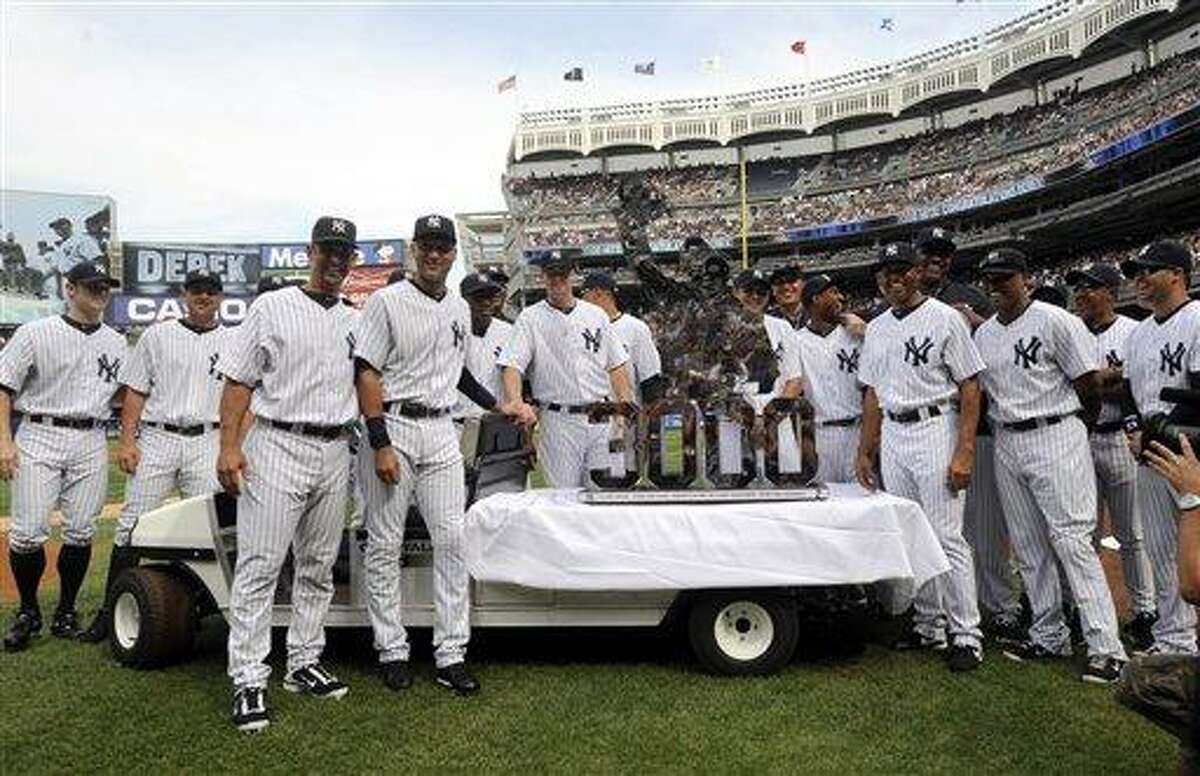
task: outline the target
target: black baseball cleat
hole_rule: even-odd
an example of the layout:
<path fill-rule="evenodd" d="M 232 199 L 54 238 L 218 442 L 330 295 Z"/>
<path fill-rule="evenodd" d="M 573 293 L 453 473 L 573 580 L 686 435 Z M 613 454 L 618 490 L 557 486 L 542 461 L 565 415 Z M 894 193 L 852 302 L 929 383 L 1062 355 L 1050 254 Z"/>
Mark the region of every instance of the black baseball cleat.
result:
<path fill-rule="evenodd" d="M 340 699 L 348 693 L 348 686 L 339 680 L 327 670 L 317 663 L 294 670 L 283 679 L 283 687 L 290 692 L 303 694 L 322 699 Z"/>
<path fill-rule="evenodd" d="M 946 650 L 946 658 L 949 669 L 954 672 L 964 672 L 974 670 L 980 667 L 983 661 L 982 649 L 964 644 L 953 644 Z"/>
<path fill-rule="evenodd" d="M 1008 646 L 1003 649 L 1004 655 L 1010 659 L 1020 662 L 1041 662 L 1062 660 L 1069 656 L 1070 645 L 1065 647 L 1067 652 L 1050 650 L 1042 645 L 1029 640 L 1016 645 Z"/>
<path fill-rule="evenodd" d="M 898 651 L 910 651 L 923 650 L 944 651 L 948 646 L 944 635 L 933 637 L 926 636 L 914 629 L 909 629 L 892 643 L 891 648 Z"/>
<path fill-rule="evenodd" d="M 1122 670 L 1126 662 L 1118 658 L 1110 656 L 1094 656 L 1089 658 L 1086 665 L 1081 674 L 1082 681 L 1087 683 L 1104 684 L 1112 684 L 1118 681 Z"/>
<path fill-rule="evenodd" d="M 1015 645 L 1027 640 L 1028 636 L 1027 628 L 1022 625 L 1018 617 L 1014 616 L 999 616 L 992 619 L 984 628 L 985 634 L 1000 644 Z"/>
<path fill-rule="evenodd" d="M 1153 647 L 1155 641 L 1152 631 L 1153 626 L 1158 620 L 1158 613 L 1143 611 L 1137 613 L 1125 626 L 1123 631 L 1131 646 L 1131 651 L 1135 654 L 1143 654 Z"/>
<path fill-rule="evenodd" d="M 380 671 L 385 685 L 395 691 L 405 691 L 413 686 L 413 676 L 407 660 L 397 660 L 380 663 Z"/>
<path fill-rule="evenodd" d="M 453 691 L 460 695 L 471 695 L 477 693 L 480 689 L 480 684 L 468 670 L 465 663 L 461 661 L 436 670 L 436 683 Z"/>
<path fill-rule="evenodd" d="M 75 639 L 79 633 L 78 615 L 74 609 L 56 611 L 52 619 L 49 630 L 52 635 L 59 638 L 70 639 Z"/>
<path fill-rule="evenodd" d="M 79 632 L 77 638 L 80 642 L 87 643 L 99 643 L 106 640 L 109 635 L 109 628 L 110 614 L 107 608 L 101 608 L 94 617 L 88 628 Z"/>
<path fill-rule="evenodd" d="M 264 687 L 252 686 L 237 689 L 234 695 L 231 719 L 235 727 L 239 730 L 249 732 L 261 730 L 267 727 L 270 722 L 270 713 L 267 701 L 266 691 Z"/>
<path fill-rule="evenodd" d="M 24 650 L 28 645 L 32 637 L 42 629 L 42 621 L 40 613 L 36 610 L 22 610 L 18 612 L 4 638 L 4 651 L 13 652 Z"/>

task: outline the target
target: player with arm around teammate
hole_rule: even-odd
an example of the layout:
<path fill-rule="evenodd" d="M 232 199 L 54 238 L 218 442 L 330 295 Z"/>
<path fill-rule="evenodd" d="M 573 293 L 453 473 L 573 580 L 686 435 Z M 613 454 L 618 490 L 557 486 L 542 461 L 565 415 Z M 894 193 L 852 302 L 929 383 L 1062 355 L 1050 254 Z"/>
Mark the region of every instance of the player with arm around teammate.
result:
<path fill-rule="evenodd" d="M 495 397 L 503 396 L 501 372 L 497 362 L 504 345 L 511 335 L 513 325 L 499 316 L 504 300 L 504 285 L 496 274 L 486 272 L 467 274 L 460 283 L 460 293 L 470 309 L 471 323 L 471 347 L 467 349 L 465 367 L 478 384 L 486 389 Z M 460 423 L 467 418 L 481 416 L 485 410 L 460 391 L 453 415 L 456 422 Z"/>
<path fill-rule="evenodd" d="M 995 436 L 997 480 L 1009 532 L 1034 614 L 1027 641 L 1005 648 L 1005 655 L 1017 661 L 1049 660 L 1071 655 L 1070 635 L 1063 617 L 1061 588 L 1055 558 L 1062 566 L 1079 610 L 1089 656 L 1081 678 L 1094 684 L 1115 682 L 1126 659 L 1119 635 L 1115 609 L 1100 562 L 1091 542 L 1097 517 L 1095 477 L 1079 475 L 1094 471 L 1081 412 L 1094 413 L 1098 406 L 1098 359 L 1094 339 L 1080 319 L 1057 307 L 1029 299 L 1027 261 L 1019 250 L 1002 249 L 990 252 L 979 266 L 998 314 L 979 326 L 975 339 L 987 367 L 982 379 L 991 401 L 989 411 Z"/>
<path fill-rule="evenodd" d="M 334 590 L 332 571 L 344 527 L 349 459 L 347 435 L 359 412 L 354 387 L 353 315 L 338 295 L 354 256 L 356 228 L 348 219 L 325 216 L 315 222 L 308 253 L 311 263 L 309 279 L 304 287 L 288 287 L 258 296 L 238 330 L 230 358 L 219 363 L 225 379 L 220 406 L 220 450 L 217 462 L 217 477 L 227 493 L 238 495 L 237 560 L 229 601 L 228 673 L 234 685 L 232 723 L 240 730 L 259 730 L 271 722 L 266 687 L 271 670 L 265 662 L 271 647 L 271 618 L 277 582 L 290 546 L 295 564 L 284 689 L 317 698 L 342 698 L 349 688 L 319 663 L 324 645 L 324 621 Z M 256 419 L 243 445 L 239 428 L 251 405 Z"/>
<path fill-rule="evenodd" d="M 623 402 L 633 402 L 633 392 L 625 365 L 629 355 L 612 329 L 607 314 L 597 306 L 575 298 L 571 287 L 575 262 L 555 251 L 541 265 L 547 298 L 521 311 L 515 323 L 513 334 L 500 356 L 506 402 L 513 405 L 520 401 L 522 376 L 528 374 L 540 416 L 541 437 L 537 453 L 552 488 L 577 488 L 585 485 L 591 469 L 609 469 L 609 423 L 590 423 L 587 414 L 592 404 L 611 398 Z"/>
<path fill-rule="evenodd" d="M 218 408 L 222 385 L 219 363 L 231 346 L 235 330 L 221 325 L 217 317 L 223 295 L 221 279 L 207 270 L 197 270 L 187 274 L 183 286 L 186 317 L 151 325 L 138 341 L 121 376 L 126 390 L 122 407 L 118 464 L 128 476 L 126 499 L 117 523 L 105 588 L 105 600 L 88 629 L 80 635 L 82 641 L 96 643 L 108 637 L 111 612 L 107 596 L 119 574 L 136 563 L 129 547 L 132 533 L 141 515 L 160 506 L 168 494 L 177 487 L 184 498 L 219 491 L 215 467 L 219 438 Z"/>
<path fill-rule="evenodd" d="M 856 466 L 858 479 L 866 488 L 876 487 L 875 458 L 879 454 L 884 486 L 890 492 L 919 502 L 950 563 L 950 571 L 928 582 L 916 594 L 913 628 L 895 643 L 895 648 L 947 650 L 948 667 L 954 671 L 972 670 L 983 662 L 972 553 L 963 536 L 963 491 L 969 483 L 979 402 L 978 374 L 985 368 L 962 317 L 956 310 L 923 294 L 920 261 L 910 245 L 893 242 L 882 249 L 877 264 L 880 286 L 892 306 L 868 324 L 859 365 L 859 381 L 864 385 L 863 424 Z"/>
<path fill-rule="evenodd" d="M 73 639 L 79 632 L 75 601 L 89 565 L 95 520 L 104 505 L 108 481 L 108 457 L 104 425 L 110 414 L 109 402 L 120 386 L 120 371 L 127 358 L 126 338 L 100 321 L 116 282 L 100 263 L 82 262 L 65 274 L 67 312 L 21 325 L 0 354 L 0 478 L 10 481 L 12 518 L 9 536 L 9 561 L 20 597 L 20 607 L 3 641 L 6 651 L 23 650 L 43 625 L 36 592 L 46 564 L 44 545 L 49 536 L 49 512 L 60 504 L 65 518 L 57 567 L 60 583 L 60 598 L 49 629 L 54 636 Z M 9 425 L 14 411 L 21 421 L 15 436 Z"/>
<path fill-rule="evenodd" d="M 473 346 L 470 309 L 460 296 L 449 291 L 444 281 L 455 258 L 455 232 L 451 219 L 433 214 L 416 220 L 412 244 L 415 272 L 412 278 L 381 289 L 370 296 L 356 333 L 357 391 L 377 474 L 366 481 L 368 538 L 365 559 L 368 607 L 384 682 L 392 690 L 403 691 L 412 685 L 407 634 L 402 622 L 400 559 L 409 504 L 414 497 L 433 542 L 434 643 L 437 684 L 464 695 L 479 691 L 479 683 L 464 663 L 469 635 L 469 578 L 463 553 L 464 472 L 458 437 L 451 418 L 460 390 L 485 409 L 498 411 L 532 425 L 533 410 L 519 400 L 497 406 L 495 398 L 466 369 L 467 353 Z"/>

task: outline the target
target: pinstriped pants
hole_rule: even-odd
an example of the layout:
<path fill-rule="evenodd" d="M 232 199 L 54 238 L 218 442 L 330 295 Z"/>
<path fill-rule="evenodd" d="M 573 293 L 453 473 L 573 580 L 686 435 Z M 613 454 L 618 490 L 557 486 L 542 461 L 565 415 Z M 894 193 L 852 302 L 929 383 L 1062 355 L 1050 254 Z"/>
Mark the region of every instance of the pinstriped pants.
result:
<path fill-rule="evenodd" d="M 143 425 L 140 430 L 138 444 L 140 459 L 135 473 L 128 482 L 126 499 L 118 519 L 113 542 L 118 546 L 129 546 L 133 532 L 141 515 L 158 507 L 176 485 L 184 498 L 213 493 L 221 489 L 216 476 L 216 461 L 219 444 L 219 431 L 215 429 L 197 437 L 187 437 L 150 426 Z"/>
<path fill-rule="evenodd" d="M 46 542 L 50 534 L 49 515 L 55 507 L 61 505 L 65 520 L 62 531 L 63 544 L 84 546 L 91 545 L 96 520 L 104 504 L 108 483 L 108 464 L 105 432 L 100 428 L 88 430 L 54 427 L 26 420 L 21 423 L 14 440 L 18 453 L 18 467 L 11 485 L 11 505 L 12 517 L 9 540 L 12 551 L 19 554 L 35 551 Z"/>
<path fill-rule="evenodd" d="M 238 555 L 229 604 L 228 672 L 236 687 L 264 686 L 271 672 L 265 662 L 270 650 L 271 615 L 279 575 L 290 545 L 294 558 L 295 567 L 292 591 L 292 617 L 287 636 L 287 672 L 318 662 L 325 644 L 324 621 L 334 590 L 332 570 L 338 551 L 345 520 L 348 447 L 344 437 L 325 441 L 256 423 L 247 437 L 244 448 L 248 464 L 238 505 L 237 529 Z"/>
<path fill-rule="evenodd" d="M 950 570 L 926 583 L 918 592 L 914 602 L 914 628 L 929 638 L 941 633 L 944 621 L 946 634 L 953 643 L 977 647 L 981 645 L 978 604 L 976 599 L 974 567 L 971 549 L 963 537 L 963 498 L 950 489 L 948 483 L 948 468 L 957 439 L 958 414 L 947 414 L 904 425 L 884 419 L 880 461 L 883 482 L 887 492 L 917 501 L 921 506 L 950 563 Z"/>
<path fill-rule="evenodd" d="M 826 426 L 819 423 L 814 424 L 814 439 L 818 459 L 817 480 L 830 483 L 855 482 L 857 450 L 861 431 L 861 421 L 849 426 Z"/>
<path fill-rule="evenodd" d="M 611 470 L 612 457 L 609 451 L 609 440 L 611 432 L 609 423 L 588 423 L 585 415 L 551 411 L 545 408 L 538 416 L 541 432 L 537 450 L 539 463 L 543 466 L 550 486 L 554 488 L 576 488 L 586 486 L 591 469 Z"/>
<path fill-rule="evenodd" d="M 366 525 L 368 533 L 365 561 L 368 610 L 381 663 L 408 659 L 410 648 L 402 618 L 400 558 L 409 506 L 413 498 L 428 528 L 433 546 L 433 585 L 435 613 L 433 639 L 437 667 L 444 667 L 464 660 L 470 633 L 469 612 L 469 579 L 464 554 L 465 481 L 458 433 L 450 418 L 413 419 L 387 415 L 387 428 L 402 471 L 397 486 L 386 485 L 373 471 L 361 473 L 367 502 Z"/>
<path fill-rule="evenodd" d="M 1063 617 L 1058 565 L 1063 569 L 1080 613 L 1081 623 L 1090 656 L 1126 657 L 1119 638 L 1116 612 L 1101 564 L 1091 542 L 1096 523 L 1096 494 L 1091 453 L 1084 424 L 1074 416 L 1054 425 L 1022 432 L 996 429 L 996 472 L 1001 500 L 1014 550 L 1033 610 L 1029 639 L 1057 653 L 1069 649 L 1069 633 Z"/>
<path fill-rule="evenodd" d="M 993 616 L 1019 617 L 1021 610 L 1019 595 L 1010 562 L 1009 538 L 996 481 L 994 437 L 987 434 L 977 436 L 971 484 L 966 491 L 964 515 L 964 536 L 974 550 L 977 588 L 981 607 Z"/>
<path fill-rule="evenodd" d="M 1147 552 L 1153 574 L 1159 617 L 1152 630 L 1156 643 L 1169 653 L 1197 654 L 1196 628 L 1197 622 L 1196 609 L 1181 598 L 1177 572 L 1178 512 L 1176 504 L 1176 492 L 1164 478 L 1148 466 L 1142 464 L 1138 469 L 1138 494 L 1141 505 Z"/>
<path fill-rule="evenodd" d="M 1138 468 L 1123 431 L 1091 435 L 1090 442 L 1096 472 L 1098 496 L 1107 504 L 1114 533 L 1121 546 L 1120 552 L 1125 580 L 1135 612 L 1153 612 L 1155 608 L 1155 588 L 1149 561 L 1144 542 L 1144 527 L 1138 496 Z M 1098 547 L 1100 537 L 1096 534 L 1093 545 Z"/>

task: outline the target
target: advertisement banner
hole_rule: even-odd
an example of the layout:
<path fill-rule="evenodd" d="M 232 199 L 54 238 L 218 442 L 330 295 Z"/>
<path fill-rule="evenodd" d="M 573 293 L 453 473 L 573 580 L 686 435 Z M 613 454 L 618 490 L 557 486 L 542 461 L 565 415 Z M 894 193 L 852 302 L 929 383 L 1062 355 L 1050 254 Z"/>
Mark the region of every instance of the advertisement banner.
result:
<path fill-rule="evenodd" d="M 365 303 L 368 296 L 374 291 L 387 285 L 387 278 L 397 267 L 377 265 L 371 266 L 365 265 L 351 268 L 342 288 L 342 295 L 348 298 L 356 308 L 361 308 Z"/>
<path fill-rule="evenodd" d="M 260 264 L 263 271 L 268 273 L 307 270 L 309 265 L 307 244 L 289 243 L 278 243 L 260 245 Z M 406 259 L 407 248 L 405 239 L 396 238 L 359 241 L 357 245 L 355 266 L 370 266 L 384 264 L 403 265 Z"/>
<path fill-rule="evenodd" d="M 105 321 L 113 326 L 125 327 L 132 326 L 145 326 L 163 320 L 183 317 L 185 313 L 180 296 L 172 294 L 136 294 L 118 293 L 113 295 L 110 305 L 105 314 Z M 220 319 L 227 323 L 240 323 L 244 318 L 248 308 L 254 297 L 250 295 L 227 295 L 219 312 Z"/>
<path fill-rule="evenodd" d="M 30 299 L 49 301 L 51 312 L 62 309 L 62 276 L 81 261 L 101 261 L 106 264 L 109 243 L 115 238 L 115 201 L 107 196 L 50 193 L 0 189 L 0 287 L 5 293 L 0 296 L 0 323 L 18 323 L 31 307 Z M 22 297 L 26 302 L 17 305 L 15 297 Z"/>
<path fill-rule="evenodd" d="M 258 244 L 227 244 L 135 243 L 127 242 L 122 245 L 123 265 L 123 292 L 136 295 L 175 294 L 188 272 L 199 269 L 206 269 L 221 277 L 226 295 L 254 294 L 260 277 L 259 255 L 260 251 Z"/>

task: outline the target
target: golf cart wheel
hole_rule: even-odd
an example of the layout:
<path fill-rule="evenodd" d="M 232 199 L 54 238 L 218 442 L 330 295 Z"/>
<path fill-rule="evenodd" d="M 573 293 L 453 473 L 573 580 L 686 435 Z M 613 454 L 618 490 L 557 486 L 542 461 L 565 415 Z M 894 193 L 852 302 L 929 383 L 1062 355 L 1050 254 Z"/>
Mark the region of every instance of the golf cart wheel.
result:
<path fill-rule="evenodd" d="M 110 633 L 111 651 L 116 660 L 123 665 L 135 668 L 154 668 L 180 661 L 191 651 L 195 633 L 195 610 L 192 592 L 187 584 L 165 571 L 142 567 L 124 571 L 115 582 L 112 593 L 112 625 Z"/>
<path fill-rule="evenodd" d="M 774 591 L 746 589 L 701 594 L 694 602 L 689 613 L 688 626 L 689 641 L 696 656 L 703 666 L 714 673 L 738 676 L 772 674 L 788 664 L 795 651 L 799 634 L 798 619 L 794 603 L 789 597 Z"/>

